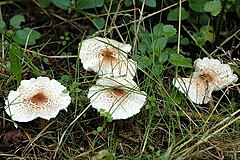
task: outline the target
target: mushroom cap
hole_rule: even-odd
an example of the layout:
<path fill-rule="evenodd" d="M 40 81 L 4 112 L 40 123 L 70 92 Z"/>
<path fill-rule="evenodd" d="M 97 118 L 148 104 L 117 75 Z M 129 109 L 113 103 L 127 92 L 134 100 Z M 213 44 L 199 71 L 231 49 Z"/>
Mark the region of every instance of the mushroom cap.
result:
<path fill-rule="evenodd" d="M 33 78 L 29 80 L 22 80 L 20 85 L 17 89 L 17 91 L 10 91 L 8 98 L 5 103 L 6 104 L 5 109 L 6 113 L 15 121 L 23 122 L 27 122 L 40 117 L 48 120 L 57 116 L 58 112 L 63 109 L 67 108 L 71 101 L 71 98 L 68 93 L 63 93 L 63 91 L 67 89 L 57 81 L 53 79 L 51 80 L 47 77 L 38 77 L 37 79 Z"/>
<path fill-rule="evenodd" d="M 183 93 L 189 97 L 194 103 L 199 104 L 204 104 L 208 103 L 211 99 L 211 95 L 214 89 L 214 86 L 207 86 L 209 85 L 205 82 L 204 82 L 199 78 L 176 78 L 178 79 L 174 79 L 173 82 L 174 86 L 179 89 L 180 92 Z"/>
<path fill-rule="evenodd" d="M 112 78 L 111 78 L 104 77 L 98 80 L 97 79 L 96 85 L 90 88 L 88 93 L 88 97 L 93 108 L 97 109 L 100 113 L 100 109 L 103 109 L 111 114 L 114 120 L 119 119 L 126 119 L 140 112 L 140 110 L 144 104 L 146 100 L 146 93 L 140 90 L 136 83 L 131 79 L 127 79 L 122 77 Z"/>
<path fill-rule="evenodd" d="M 135 76 L 137 67 L 137 62 L 136 62 L 132 60 L 128 60 L 127 55 L 127 53 L 131 51 L 131 45 L 122 43 L 116 41 L 111 39 L 98 37 L 93 37 L 95 38 L 91 38 L 81 41 L 83 42 L 79 44 L 79 55 L 84 69 L 88 71 L 93 71 L 99 74 L 99 76 L 108 77 L 129 76 L 127 77 L 132 78 Z"/>
<path fill-rule="evenodd" d="M 219 60 L 215 59 L 210 59 L 206 57 L 202 59 L 197 59 L 194 63 L 195 68 L 195 72 L 193 74 L 193 78 L 198 77 L 203 75 L 207 77 L 208 77 L 208 81 L 209 85 L 213 85 L 215 86 L 214 89 L 216 91 L 220 90 L 231 84 L 234 84 L 238 79 L 237 75 L 232 73 L 234 72 L 233 71 L 228 64 L 221 64 L 221 62 Z"/>
<path fill-rule="evenodd" d="M 212 92 L 220 90 L 229 85 L 235 83 L 238 79 L 237 75 L 233 74 L 232 70 L 228 64 L 221 64 L 220 60 L 214 59 L 210 59 L 206 57 L 202 59 L 198 59 L 194 62 L 195 70 L 191 77 L 189 78 L 178 78 L 173 80 L 173 83 L 175 87 L 179 89 L 179 91 L 189 96 L 189 97 L 194 103 L 198 104 L 202 104 L 207 103 L 210 101 Z"/>

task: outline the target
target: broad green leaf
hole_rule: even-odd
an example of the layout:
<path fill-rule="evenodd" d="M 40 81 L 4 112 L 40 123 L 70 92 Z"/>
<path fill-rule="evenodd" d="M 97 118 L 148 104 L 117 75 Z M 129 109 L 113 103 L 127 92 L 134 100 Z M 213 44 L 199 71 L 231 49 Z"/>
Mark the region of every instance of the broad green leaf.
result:
<path fill-rule="evenodd" d="M 160 54 L 159 58 L 159 62 L 163 63 L 167 61 L 169 59 L 169 55 L 172 54 L 176 53 L 175 52 L 172 48 L 167 48 L 163 50 Z"/>
<path fill-rule="evenodd" d="M 235 0 L 235 8 L 238 16 L 240 19 L 240 0 Z"/>
<path fill-rule="evenodd" d="M 179 8 L 177 8 L 173 10 L 168 13 L 167 18 L 169 21 L 178 21 L 179 13 Z M 181 20 L 184 20 L 190 17 L 188 16 L 190 15 L 188 11 L 187 11 L 183 8 L 181 8 Z"/>
<path fill-rule="evenodd" d="M 169 56 L 170 55 L 166 52 L 161 52 L 159 57 L 159 61 L 162 63 L 166 62 L 168 60 Z"/>
<path fill-rule="evenodd" d="M 145 68 L 151 65 L 152 64 L 151 60 L 146 56 L 134 55 L 133 54 L 132 59 L 138 62 L 138 64 L 141 68 Z"/>
<path fill-rule="evenodd" d="M 138 49 L 142 52 L 140 53 L 145 53 L 148 49 L 148 47 L 146 43 L 142 41 L 142 43 L 141 41 L 138 45 Z"/>
<path fill-rule="evenodd" d="M 27 45 L 34 45 L 36 44 L 36 40 L 40 38 L 41 34 L 40 33 L 36 31 L 31 29 L 32 28 L 25 28 L 22 30 L 18 30 L 13 37 L 13 40 L 17 43 L 21 45 L 25 45 L 26 43 L 27 42 L 28 42 Z"/>
<path fill-rule="evenodd" d="M 170 54 L 168 61 L 173 65 L 183 67 L 193 68 L 192 64 L 192 60 L 189 58 L 185 58 L 183 55 L 175 53 L 174 54 Z"/>
<path fill-rule="evenodd" d="M 16 15 L 10 19 L 10 24 L 13 28 L 18 29 L 22 28 L 21 27 L 20 24 L 23 22 L 25 22 L 25 19 L 23 15 Z"/>
<path fill-rule="evenodd" d="M 58 7 L 64 10 L 68 10 L 70 8 L 71 0 L 51 0 L 52 3 Z"/>
<path fill-rule="evenodd" d="M 206 25 L 210 23 L 210 17 L 205 13 L 200 15 L 199 16 L 199 23 L 203 25 Z"/>
<path fill-rule="evenodd" d="M 95 26 L 98 30 L 103 29 L 103 28 L 105 24 L 105 19 L 101 17 L 96 17 L 92 19 L 93 22 Z"/>
<path fill-rule="evenodd" d="M 102 7 L 104 3 L 104 0 L 78 0 L 77 3 L 77 8 L 80 9 L 91 9 L 97 7 Z"/>
<path fill-rule="evenodd" d="M 104 0 L 94 0 L 95 6 L 98 7 L 102 7 L 104 4 Z"/>
<path fill-rule="evenodd" d="M 206 3 L 204 7 L 204 11 L 209 12 L 214 16 L 217 16 L 220 12 L 222 8 L 220 0 L 212 0 L 214 1 L 210 1 Z"/>
<path fill-rule="evenodd" d="M 171 43 L 176 43 L 178 40 L 178 35 L 176 34 L 168 38 L 168 42 Z"/>
<path fill-rule="evenodd" d="M 156 24 L 153 29 L 154 38 L 157 38 L 162 37 L 163 33 L 163 28 L 164 24 L 162 23 L 158 23 L 160 24 Z"/>
<path fill-rule="evenodd" d="M 5 22 L 4 21 L 0 19 L 0 29 L 4 29 L 6 26 Z"/>
<path fill-rule="evenodd" d="M 0 19 L 0 33 L 3 33 L 4 28 L 5 30 L 6 25 L 4 21 Z"/>
<path fill-rule="evenodd" d="M 156 7 L 156 0 L 145 0 L 145 5 L 150 7 L 154 7 L 152 8 Z M 141 2 L 144 2 L 144 0 L 141 0 Z"/>
<path fill-rule="evenodd" d="M 208 0 L 189 0 L 189 7 L 194 11 L 202 13 L 204 12 L 203 8 L 204 8 L 206 2 L 210 1 Z"/>
<path fill-rule="evenodd" d="M 41 7 L 44 8 L 48 6 L 50 4 L 51 0 L 37 0 Z"/>
<path fill-rule="evenodd" d="M 20 48 L 17 44 L 13 43 L 10 46 L 9 54 L 10 66 L 10 71 L 16 78 L 18 86 L 20 85 L 22 72 L 22 66 L 20 60 L 21 60 L 20 55 L 21 57 L 21 52 Z"/>
<path fill-rule="evenodd" d="M 213 27 L 208 25 L 204 25 L 206 26 L 202 26 L 200 29 L 200 34 L 201 32 L 205 41 L 208 41 L 212 43 L 214 40 L 214 34 Z"/>
<path fill-rule="evenodd" d="M 143 47 L 145 46 L 146 46 L 147 49 L 146 52 L 151 53 L 152 51 L 151 45 L 152 43 L 152 39 L 151 41 L 149 33 L 146 33 L 142 34 L 137 34 L 139 35 L 139 39 L 141 39 L 141 40 L 140 44 L 142 44 L 139 46 Z M 142 46 L 141 45 L 145 45 L 143 46 Z M 145 48 L 141 48 L 143 49 Z"/>
<path fill-rule="evenodd" d="M 23 30 L 29 33 L 30 32 L 31 32 L 30 37 L 30 39 L 35 39 L 35 40 L 40 38 L 41 36 L 41 34 L 39 32 L 28 27 L 24 28 Z"/>
<path fill-rule="evenodd" d="M 162 37 L 160 38 L 159 38 L 153 41 L 152 45 L 152 49 L 156 51 L 160 51 L 165 48 L 167 43 L 168 39 L 167 37 Z"/>
<path fill-rule="evenodd" d="M 177 31 L 176 28 L 175 29 L 173 25 L 164 25 L 163 28 L 163 35 L 166 37 L 170 37 L 176 34 Z"/>

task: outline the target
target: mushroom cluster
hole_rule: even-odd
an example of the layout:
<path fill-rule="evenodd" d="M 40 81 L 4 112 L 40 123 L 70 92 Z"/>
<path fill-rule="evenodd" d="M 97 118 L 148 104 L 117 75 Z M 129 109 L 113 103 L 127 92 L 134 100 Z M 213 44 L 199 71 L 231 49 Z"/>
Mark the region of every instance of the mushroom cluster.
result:
<path fill-rule="evenodd" d="M 237 75 L 233 74 L 232 70 L 228 64 L 222 64 L 219 60 L 215 59 L 211 59 L 205 57 L 205 58 L 201 59 L 197 59 L 194 63 L 195 70 L 193 74 L 188 78 L 178 78 L 173 80 L 173 83 L 175 87 L 179 89 L 179 91 L 187 95 L 194 103 L 199 104 L 204 104 L 208 103 L 211 99 L 211 95 L 213 91 L 217 91 L 222 89 L 231 84 L 235 83 L 238 79 Z"/>
<path fill-rule="evenodd" d="M 53 79 L 51 80 L 47 77 L 38 77 L 37 79 L 33 78 L 29 80 L 22 80 L 20 85 L 16 91 L 11 91 L 8 96 L 8 98 L 5 103 L 6 104 L 5 109 L 6 113 L 15 121 L 26 122 L 30 121 L 39 117 L 48 120 L 51 118 L 55 118 L 59 111 L 67 108 L 71 101 L 71 96 L 70 98 L 69 93 L 65 93 L 66 88 L 57 81 Z"/>
<path fill-rule="evenodd" d="M 90 87 L 88 94 L 88 97 L 93 108 L 97 109 L 99 112 L 102 110 L 109 112 L 111 115 L 113 120 L 120 119 L 126 119 L 140 112 L 141 107 L 143 106 L 146 100 L 146 93 L 140 90 L 136 83 L 133 80 L 136 73 L 137 67 L 137 62 L 133 61 L 132 59 L 128 59 L 127 53 L 131 52 L 131 45 L 122 43 L 116 41 L 111 39 L 98 37 L 86 39 L 79 44 L 79 56 L 83 65 L 84 69 L 88 71 L 93 71 L 97 73 L 100 78 L 94 86 Z"/>

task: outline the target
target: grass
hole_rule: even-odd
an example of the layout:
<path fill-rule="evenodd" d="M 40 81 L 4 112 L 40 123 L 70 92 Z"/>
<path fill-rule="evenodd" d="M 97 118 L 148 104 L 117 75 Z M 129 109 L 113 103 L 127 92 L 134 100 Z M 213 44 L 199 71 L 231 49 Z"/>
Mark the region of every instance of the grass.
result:
<path fill-rule="evenodd" d="M 16 90 L 17 86 L 16 77 L 10 74 L 7 70 L 9 60 L 8 51 L 2 48 L 0 83 L 0 142 L 0 157 L 11 159 L 109 159 L 223 159 L 239 159 L 240 143 L 239 139 L 240 119 L 239 83 L 221 91 L 214 92 L 212 101 L 206 105 L 197 105 L 191 102 L 173 87 L 172 80 L 176 75 L 186 76 L 192 73 L 193 69 L 175 66 L 168 61 L 159 64 L 158 60 L 160 55 L 157 51 L 149 52 L 140 52 L 139 47 L 141 40 L 138 34 L 147 29 L 153 37 L 153 27 L 158 23 L 173 24 L 177 31 L 177 41 L 173 43 L 167 43 L 168 47 L 175 48 L 176 52 L 194 60 L 200 57 L 210 57 L 223 59 L 226 63 L 231 61 L 239 77 L 239 61 L 235 60 L 239 55 L 239 38 L 240 30 L 226 25 L 226 29 L 232 34 L 225 36 L 220 35 L 218 47 L 223 47 L 227 52 L 223 53 L 219 48 L 210 49 L 212 44 L 208 43 L 202 46 L 195 45 L 196 37 L 193 36 L 194 26 L 187 20 L 181 23 L 168 21 L 165 17 L 169 11 L 173 10 L 177 6 L 187 6 L 186 0 L 179 3 L 175 2 L 162 1 L 157 8 L 150 8 L 140 3 L 133 4 L 130 8 L 122 9 L 122 3 L 113 1 L 103 7 L 107 13 L 100 13 L 99 9 L 94 9 L 90 12 L 80 11 L 77 17 L 53 6 L 41 9 L 38 5 L 34 6 L 35 12 L 28 8 L 31 5 L 13 1 L 9 4 L 5 1 L 0 3 L 0 17 L 5 20 L 17 12 L 9 13 L 7 9 L 14 7 L 18 13 L 26 14 L 30 19 L 31 15 L 37 19 L 42 16 L 45 18 L 43 26 L 41 21 L 27 21 L 24 25 L 37 27 L 43 35 L 36 46 L 21 46 L 22 55 L 21 60 L 23 68 L 22 79 L 27 79 L 41 75 L 56 79 L 67 87 L 72 98 L 72 102 L 67 112 L 61 111 L 56 118 L 47 121 L 43 128 L 38 128 L 38 119 L 28 123 L 13 122 L 4 110 L 4 101 L 10 90 Z M 90 106 L 87 96 L 88 89 L 94 84 L 98 78 L 95 74 L 84 70 L 78 57 L 78 43 L 87 37 L 95 35 L 105 36 L 132 44 L 133 48 L 130 57 L 136 55 L 149 58 L 145 63 L 150 65 L 138 66 L 137 75 L 134 79 L 142 90 L 147 93 L 147 101 L 140 113 L 126 120 L 120 120 L 109 122 Z M 93 17 L 103 17 L 106 21 L 103 29 L 97 30 L 92 23 Z M 65 30 L 69 31 L 70 39 L 66 45 L 62 44 L 60 38 Z M 180 42 L 181 35 L 189 38 L 191 43 L 184 47 Z M 2 45 L 4 40 L 11 42 L 6 36 L 2 36 Z M 124 23 L 119 23 L 120 19 L 128 17 Z M 217 19 L 211 18 L 210 23 L 215 23 Z M 223 27 L 218 26 L 221 31 L 225 31 Z M 115 12 L 110 12 L 111 8 L 115 8 Z M 234 22 L 239 25 L 239 19 Z M 223 22 L 228 23 L 221 16 Z M 229 13 L 228 18 L 234 13 Z M 230 48 L 234 45 L 237 49 Z M 177 18 L 181 19 L 180 13 Z"/>

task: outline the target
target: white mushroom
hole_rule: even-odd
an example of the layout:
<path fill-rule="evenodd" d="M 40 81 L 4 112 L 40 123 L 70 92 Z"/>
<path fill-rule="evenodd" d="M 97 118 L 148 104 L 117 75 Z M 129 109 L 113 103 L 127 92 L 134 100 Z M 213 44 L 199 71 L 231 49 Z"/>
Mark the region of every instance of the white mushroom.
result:
<path fill-rule="evenodd" d="M 4 103 L 6 104 L 5 109 L 6 113 L 15 121 L 23 122 L 27 122 L 32 120 L 38 117 L 49 120 L 51 118 L 55 118 L 58 113 L 61 109 L 66 109 L 70 103 L 71 98 L 67 92 L 65 94 L 66 88 L 57 81 L 53 79 L 51 80 L 47 77 L 38 77 L 37 79 L 33 78 L 29 80 L 22 80 L 20 85 L 17 89 L 17 91 L 11 91 L 8 96 L 8 100 Z"/>
<path fill-rule="evenodd" d="M 93 86 L 89 89 L 88 98 L 90 98 L 91 105 L 96 109 L 99 111 L 103 109 L 111 114 L 113 119 L 126 119 L 140 112 L 140 110 L 144 104 L 146 100 L 146 93 L 140 90 L 136 83 L 131 79 L 121 78 L 123 77 L 120 77 L 116 78 L 103 78 L 99 79 L 96 83 L 97 85 Z"/>
<path fill-rule="evenodd" d="M 213 91 L 217 91 L 222 89 L 227 86 L 236 82 L 238 79 L 237 75 L 233 74 L 232 70 L 228 64 L 221 64 L 220 60 L 214 59 L 205 58 L 201 59 L 197 59 L 194 63 L 195 68 L 195 72 L 193 74 L 190 78 L 180 78 L 174 79 L 173 83 L 175 87 L 177 87 L 180 91 L 181 92 L 187 94 L 192 101 L 197 104 L 203 104 L 208 103 L 211 99 L 211 95 Z"/>
<path fill-rule="evenodd" d="M 128 44 L 124 44 L 111 39 L 98 37 L 93 37 L 95 38 L 91 38 L 81 41 L 83 42 L 79 44 L 79 55 L 84 69 L 88 71 L 93 71 L 99 74 L 99 76 L 108 77 L 113 77 L 126 76 L 130 78 L 132 78 L 135 76 L 137 67 L 137 63 L 131 59 L 127 59 L 127 53 L 131 51 L 132 46 Z"/>

